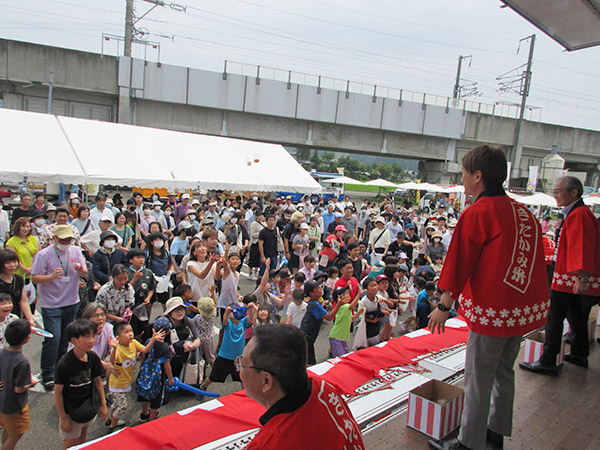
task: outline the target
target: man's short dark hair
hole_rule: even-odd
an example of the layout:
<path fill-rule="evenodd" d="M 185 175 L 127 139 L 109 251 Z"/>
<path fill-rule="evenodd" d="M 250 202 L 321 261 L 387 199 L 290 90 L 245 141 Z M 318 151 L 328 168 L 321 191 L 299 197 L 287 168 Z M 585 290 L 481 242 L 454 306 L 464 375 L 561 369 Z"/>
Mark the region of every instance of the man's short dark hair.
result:
<path fill-rule="evenodd" d="M 307 345 L 305 336 L 298 328 L 292 325 L 279 324 L 261 326 L 255 329 L 254 335 L 255 347 L 249 356 L 253 366 L 262 368 L 275 376 L 282 390 L 286 395 L 303 388 L 308 382 L 306 367 L 307 363 Z"/>
<path fill-rule="evenodd" d="M 98 193 L 95 197 L 95 202 L 102 201 L 106 201 L 108 197 L 107 196 L 105 193 Z"/>
<path fill-rule="evenodd" d="M 306 280 L 306 275 L 302 272 L 297 272 L 294 276 L 294 281 L 301 283 L 304 283 Z"/>
<path fill-rule="evenodd" d="M 87 336 L 91 333 L 96 334 L 97 332 L 97 324 L 89 320 L 85 319 L 78 319 L 68 324 L 65 330 L 68 342 L 69 341 L 74 338 L 77 339 L 81 337 Z"/>
<path fill-rule="evenodd" d="M 436 286 L 435 282 L 431 281 L 428 281 L 425 286 L 425 289 L 426 291 L 435 290 Z"/>
<path fill-rule="evenodd" d="M 134 198 L 134 199 L 139 196 L 140 197 L 144 198 L 143 197 L 142 194 L 138 192 L 134 192 L 136 193 L 133 193 L 132 198 Z"/>
<path fill-rule="evenodd" d="M 565 177 L 560 177 L 557 181 L 557 182 L 562 179 L 566 179 L 565 180 L 564 188 L 566 191 L 577 190 L 577 198 L 578 198 L 582 197 L 583 193 L 583 186 L 580 180 L 577 178 L 573 176 L 563 176 Z"/>
<path fill-rule="evenodd" d="M 64 213 L 68 215 L 69 215 L 69 212 L 67 208 L 63 207 L 58 207 L 56 210 L 56 215 L 58 215 L 60 213 Z"/>
<path fill-rule="evenodd" d="M 277 219 L 276 218 L 274 214 L 267 214 L 265 218 L 267 220 L 271 218 Z"/>
<path fill-rule="evenodd" d="M 145 252 L 142 250 L 138 248 L 134 248 L 128 251 L 126 256 L 128 261 L 130 261 L 134 258 L 140 256 L 144 256 L 145 258 Z"/>
<path fill-rule="evenodd" d="M 192 289 L 190 285 L 182 283 L 174 289 L 173 294 L 173 295 L 178 297 L 182 297 L 185 292 Z"/>
<path fill-rule="evenodd" d="M 349 264 L 352 265 L 352 261 L 350 259 L 346 258 L 343 258 L 339 260 L 337 264 L 338 268 L 341 269 L 347 265 Z"/>
<path fill-rule="evenodd" d="M 415 278 L 414 282 L 414 286 L 419 289 L 423 289 L 425 286 L 427 282 L 424 277 L 419 276 Z"/>
<path fill-rule="evenodd" d="M 348 244 L 347 249 L 348 252 L 352 251 L 354 249 L 359 247 L 359 243 L 357 241 L 353 241 Z"/>
<path fill-rule="evenodd" d="M 127 205 L 135 205 L 135 201 L 134 198 L 129 198 L 126 202 Z"/>
<path fill-rule="evenodd" d="M 498 146 L 481 145 L 472 149 L 462 157 L 462 164 L 466 171 L 472 174 L 479 170 L 482 174 L 483 183 L 487 189 L 492 188 L 501 187 L 507 176 L 507 160 L 503 149 Z"/>
<path fill-rule="evenodd" d="M 14 347 L 22 344 L 31 333 L 31 326 L 26 319 L 18 319 L 9 323 L 4 333 L 4 337 L 9 346 Z"/>

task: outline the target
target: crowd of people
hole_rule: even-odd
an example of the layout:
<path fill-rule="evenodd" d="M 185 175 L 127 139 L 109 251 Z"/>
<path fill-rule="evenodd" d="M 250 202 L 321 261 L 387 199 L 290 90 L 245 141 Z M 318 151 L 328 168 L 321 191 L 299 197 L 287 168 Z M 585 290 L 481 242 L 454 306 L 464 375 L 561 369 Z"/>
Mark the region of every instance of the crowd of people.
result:
<path fill-rule="evenodd" d="M 44 329 L 52 335 L 44 339 L 41 354 L 41 383 L 46 391 L 54 391 L 64 448 L 85 442 L 87 429 L 98 414 L 112 433 L 126 425 L 123 419 L 133 400 L 140 402 L 140 423 L 154 420 L 169 394 L 166 388 L 178 376 L 206 391 L 213 382 L 241 381 L 246 346 L 260 327 L 280 323 L 296 328 L 305 339 L 308 365 L 317 363 L 314 347 L 324 320 L 335 322 L 329 334 L 330 358 L 427 326 L 444 293 L 437 286 L 461 211 L 459 205 L 443 194 L 426 215 L 407 199 L 397 205 L 393 199 L 356 204 L 348 197 L 313 203 L 308 195 L 295 205 L 291 197 L 261 196 L 255 192 L 247 199 L 210 195 L 202 199 L 171 192 L 165 200 L 154 197 L 148 201 L 137 192 L 124 203 L 120 195 L 97 194 L 89 206 L 74 191 L 67 202 L 52 206 L 41 193 L 21 195 L 20 204 L 10 216 L 0 209 L 0 236 L 4 249 L 0 251 L 0 348 L 0 376 L 6 387 L 15 386 L 15 394 L 3 398 L 0 416 L 6 437 L 3 448 L 13 448 L 29 426 L 26 393 L 33 384 L 29 363 L 22 355 L 16 356 L 28 341 L 36 308 L 40 310 Z M 550 267 L 555 244 L 552 225 L 547 220 L 545 234 L 546 261 Z M 256 282 L 256 288 L 242 296 L 239 287 L 240 275 Z M 20 373 L 19 379 L 7 380 L 8 373 Z"/>

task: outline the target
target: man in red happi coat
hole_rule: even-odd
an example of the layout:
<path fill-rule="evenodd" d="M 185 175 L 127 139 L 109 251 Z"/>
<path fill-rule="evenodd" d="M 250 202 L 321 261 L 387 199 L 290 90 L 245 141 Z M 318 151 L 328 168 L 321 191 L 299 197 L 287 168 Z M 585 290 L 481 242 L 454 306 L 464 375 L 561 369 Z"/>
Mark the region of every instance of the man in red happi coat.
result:
<path fill-rule="evenodd" d="M 360 429 L 345 402 L 332 385 L 319 378 L 308 378 L 306 370 L 307 358 L 307 344 L 304 334 L 293 325 L 275 324 L 255 328 L 254 336 L 246 346 L 241 359 L 236 360 L 236 367 L 240 372 L 240 377 L 248 395 L 268 409 L 259 419 L 262 427 L 245 450 L 316 449 L 365 450 Z"/>
<path fill-rule="evenodd" d="M 515 202 L 505 194 L 502 184 L 506 178 L 507 162 L 502 148 L 483 145 L 470 150 L 463 158 L 463 182 L 466 194 L 476 199 L 462 214 L 453 235 L 438 285 L 443 292 L 438 308 L 430 314 L 429 329 L 443 332 L 450 308 L 456 299 L 460 304 L 460 312 L 470 328 L 465 359 L 465 404 L 458 438 L 439 442 L 429 441 L 430 447 L 436 449 L 463 449 L 484 450 L 486 442 L 495 448 L 502 448 L 504 436 L 511 435 L 514 392 L 514 362 L 519 351 L 521 339 L 524 334 L 539 328 L 545 323 L 549 302 L 549 296 L 540 225 L 525 205 Z"/>
<path fill-rule="evenodd" d="M 551 305 L 546 327 L 546 336 L 543 353 L 539 361 L 519 364 L 522 369 L 538 373 L 556 375 L 559 369 L 556 363 L 556 357 L 560 351 L 562 344 L 563 321 L 567 318 L 572 329 L 571 352 L 564 356 L 564 360 L 583 367 L 588 367 L 589 345 L 587 323 L 591 307 L 600 300 L 600 224 L 594 215 L 582 200 L 583 186 L 580 180 L 571 176 L 558 178 L 553 191 L 558 206 L 563 206 L 564 219 L 560 228 L 555 267 L 551 288 Z"/>

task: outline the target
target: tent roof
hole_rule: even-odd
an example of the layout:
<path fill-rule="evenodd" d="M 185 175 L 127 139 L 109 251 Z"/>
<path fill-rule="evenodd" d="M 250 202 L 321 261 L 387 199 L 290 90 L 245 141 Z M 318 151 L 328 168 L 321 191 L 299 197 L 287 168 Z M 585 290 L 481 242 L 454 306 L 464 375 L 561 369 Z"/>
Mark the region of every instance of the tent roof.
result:
<path fill-rule="evenodd" d="M 150 187 L 221 189 L 318 193 L 322 187 L 293 158 L 281 145 L 270 144 L 220 137 L 119 124 L 0 109 L 0 132 L 3 136 L 5 147 L 12 150 L 4 159 L 0 173 L 6 181 L 21 182 L 26 171 L 29 181 L 49 182 L 111 184 Z M 27 158 L 18 158 L 22 154 L 27 154 Z"/>
<path fill-rule="evenodd" d="M 326 182 L 330 182 L 344 184 L 364 184 L 364 183 L 358 180 L 356 180 L 350 177 L 344 176 L 340 177 L 336 177 L 328 179 L 322 180 L 322 181 Z"/>
<path fill-rule="evenodd" d="M 515 199 L 518 202 L 529 205 L 542 206 L 546 206 L 557 207 L 556 200 L 551 196 L 544 193 L 537 193 L 527 196 L 522 196 Z"/>
<path fill-rule="evenodd" d="M 0 108 L 0 134 L 2 141 L 2 163 L 0 167 L 0 176 L 3 182 L 16 183 L 21 183 L 27 174 L 27 182 L 52 182 L 79 183 L 85 178 L 85 174 L 68 140 L 58 124 L 56 116 L 51 115 L 30 113 Z"/>
<path fill-rule="evenodd" d="M 366 185 L 376 186 L 381 187 L 392 187 L 396 188 L 398 185 L 381 178 L 378 179 L 369 181 L 364 183 Z"/>

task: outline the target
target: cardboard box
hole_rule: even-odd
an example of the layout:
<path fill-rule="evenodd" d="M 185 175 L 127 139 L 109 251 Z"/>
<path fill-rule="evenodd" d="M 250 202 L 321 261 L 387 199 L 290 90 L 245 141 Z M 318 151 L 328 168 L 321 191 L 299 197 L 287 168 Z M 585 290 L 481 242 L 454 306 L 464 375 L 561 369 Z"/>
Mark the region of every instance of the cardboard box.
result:
<path fill-rule="evenodd" d="M 464 404 L 464 391 L 460 388 L 435 379 L 427 382 L 409 392 L 409 399 L 407 419 L 407 426 L 417 430 L 435 439 L 440 440 L 459 427 Z"/>
<path fill-rule="evenodd" d="M 545 342 L 545 331 L 538 331 L 527 337 L 526 337 L 524 346 L 523 357 L 523 362 L 534 362 L 539 360 L 543 352 L 543 346 Z M 556 365 L 559 366 L 563 363 L 565 348 L 565 341 L 563 336 L 560 351 L 556 358 Z"/>

